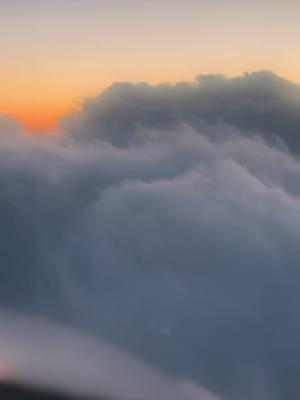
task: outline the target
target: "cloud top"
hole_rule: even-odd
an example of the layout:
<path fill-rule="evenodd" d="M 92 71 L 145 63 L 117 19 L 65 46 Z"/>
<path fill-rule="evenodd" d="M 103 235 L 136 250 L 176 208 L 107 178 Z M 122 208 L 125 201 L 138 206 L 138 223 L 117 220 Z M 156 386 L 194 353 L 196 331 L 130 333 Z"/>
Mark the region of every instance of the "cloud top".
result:
<path fill-rule="evenodd" d="M 117 83 L 113 85 L 103 94 L 97 98 L 85 102 L 82 112 L 64 120 L 65 129 L 81 140 L 102 139 L 119 146 L 127 146 L 131 142 L 141 126 L 149 128 L 164 129 L 172 129 L 182 122 L 187 123 L 201 133 L 204 124 L 224 123 L 242 129 L 245 134 L 252 136 L 258 133 L 270 141 L 279 139 L 294 153 L 299 153 L 300 149 L 299 129 L 300 123 L 300 86 L 267 71 L 261 71 L 234 78 L 227 78 L 221 75 L 201 75 L 193 82 L 182 82 L 175 85 L 165 84 L 154 86 L 146 84 Z"/>

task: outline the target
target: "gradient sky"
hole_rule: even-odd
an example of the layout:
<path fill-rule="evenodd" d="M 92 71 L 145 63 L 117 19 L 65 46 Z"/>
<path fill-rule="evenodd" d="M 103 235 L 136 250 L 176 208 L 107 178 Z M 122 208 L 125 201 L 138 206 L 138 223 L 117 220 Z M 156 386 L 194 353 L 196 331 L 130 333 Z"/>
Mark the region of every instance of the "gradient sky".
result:
<path fill-rule="evenodd" d="M 95 95 L 115 81 L 146 81 L 151 82 L 190 80 L 200 73 L 223 73 L 230 76 L 253 70 L 268 69 L 300 83 L 300 52 L 299 48 L 300 30 L 299 19 L 300 3 L 293 0 L 144 0 L 0 0 L 0 47 L 1 51 L 0 98 L 0 112 L 14 116 L 32 131 L 39 131 L 55 129 L 59 117 L 79 107 L 84 97 Z"/>

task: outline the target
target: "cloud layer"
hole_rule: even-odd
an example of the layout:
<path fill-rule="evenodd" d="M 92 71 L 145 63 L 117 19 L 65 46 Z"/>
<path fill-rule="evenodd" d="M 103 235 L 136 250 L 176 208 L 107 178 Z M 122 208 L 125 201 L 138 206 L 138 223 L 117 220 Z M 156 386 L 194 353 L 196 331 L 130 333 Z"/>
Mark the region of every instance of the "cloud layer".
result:
<path fill-rule="evenodd" d="M 62 136 L 58 139 L 37 139 L 25 137 L 12 122 L 0 119 L 0 263 L 1 267 L 0 298 L 2 304 L 33 311 L 68 320 L 109 339 L 167 370 L 205 384 L 231 399 L 285 399 L 300 391 L 298 373 L 300 366 L 300 320 L 299 316 L 300 282 L 299 258 L 300 254 L 300 163 L 298 157 L 300 149 L 300 94 L 299 87 L 268 72 L 262 72 L 231 79 L 220 76 L 205 76 L 195 82 L 152 87 L 145 84 L 115 84 L 99 98 L 88 100 L 81 112 L 64 120 Z"/>
<path fill-rule="evenodd" d="M 156 86 L 151 86 L 147 84 L 116 83 L 98 98 L 87 101 L 78 119 L 78 113 L 65 121 L 65 129 L 82 140 L 101 139 L 119 146 L 126 146 L 130 144 L 141 126 L 150 128 L 167 129 L 172 129 L 182 122 L 186 122 L 199 132 L 203 131 L 204 122 L 210 124 L 223 123 L 235 126 L 243 130 L 243 135 L 252 136 L 258 133 L 271 142 L 280 140 L 294 153 L 299 153 L 300 149 L 299 129 L 300 121 L 299 111 L 300 97 L 300 86 L 279 77 L 268 71 L 262 71 L 235 78 L 227 78 L 221 75 L 201 75 L 192 83 L 183 82 L 176 85 L 163 84 Z"/>

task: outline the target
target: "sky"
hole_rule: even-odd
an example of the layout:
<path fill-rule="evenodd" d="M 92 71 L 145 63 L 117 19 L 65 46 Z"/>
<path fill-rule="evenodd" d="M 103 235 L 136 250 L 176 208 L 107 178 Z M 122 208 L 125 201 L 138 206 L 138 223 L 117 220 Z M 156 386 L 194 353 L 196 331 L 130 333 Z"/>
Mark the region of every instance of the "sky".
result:
<path fill-rule="evenodd" d="M 0 112 L 13 116 L 30 131 L 56 130 L 60 117 L 79 108 L 86 97 L 95 96 L 115 82 L 125 81 L 134 82 L 144 81 L 148 83 L 190 81 L 198 74 L 219 73 L 232 76 L 248 71 L 269 70 L 296 82 L 300 82 L 300 57 L 298 45 L 300 37 L 299 16 L 300 4 L 292 0 L 238 0 L 171 0 L 122 0 L 0 0 L 0 49 L 1 53 L 0 96 Z"/>

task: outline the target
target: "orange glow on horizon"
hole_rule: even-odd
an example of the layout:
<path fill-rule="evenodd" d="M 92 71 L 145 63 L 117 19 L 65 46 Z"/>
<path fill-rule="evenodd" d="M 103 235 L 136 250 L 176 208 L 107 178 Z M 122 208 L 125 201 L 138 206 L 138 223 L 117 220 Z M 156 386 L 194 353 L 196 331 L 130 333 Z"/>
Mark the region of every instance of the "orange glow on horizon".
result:
<path fill-rule="evenodd" d="M 69 101 L 62 102 L 62 104 L 55 104 L 54 100 L 39 104 L 35 100 L 32 104 L 28 104 L 27 107 L 22 107 L 21 104 L 13 104 L 9 107 L 3 108 L 3 110 L 0 109 L 0 113 L 7 115 L 14 119 L 29 133 L 47 133 L 51 132 L 54 133 L 58 131 L 61 118 L 79 109 L 79 103 L 75 108 L 74 102 Z"/>
<path fill-rule="evenodd" d="M 59 121 L 62 116 L 61 114 L 55 114 L 36 113 L 38 114 L 30 113 L 10 112 L 9 115 L 17 121 L 24 128 L 26 132 L 31 133 L 53 132 L 53 133 L 57 131 L 59 127 Z M 66 108 L 66 113 L 68 111 Z"/>
<path fill-rule="evenodd" d="M 57 133 L 59 129 L 60 120 L 72 112 L 80 110 L 85 98 L 92 98 L 99 95 L 115 81 L 112 79 L 100 85 L 94 85 L 94 91 L 92 82 L 84 88 L 82 83 L 81 87 L 68 88 L 60 87 L 58 90 L 56 85 L 43 87 L 43 90 L 38 90 L 32 92 L 28 95 L 30 91 L 27 87 L 17 93 L 17 87 L 10 85 L 6 88 L 5 92 L 7 96 L 0 100 L 0 114 L 5 114 L 10 116 L 22 125 L 26 132 L 30 133 Z M 165 79 L 166 73 L 161 75 L 148 73 L 147 76 L 141 76 L 134 80 L 131 76 L 124 76 L 117 80 L 120 82 L 147 82 L 153 86 L 162 82 L 166 82 L 175 83 L 179 81 L 192 81 L 199 71 L 196 67 L 194 71 L 185 74 L 173 71 L 173 75 L 169 72 L 169 79 Z M 274 72 L 294 82 L 300 82 L 297 75 L 292 73 L 292 70 L 287 72 L 278 70 Z M 232 71 L 230 70 L 223 72 L 227 76 L 239 76 L 245 72 L 237 69 Z M 209 73 L 210 69 L 208 68 L 200 72 L 204 74 Z M 259 68 L 251 68 L 249 71 L 259 70 Z M 217 73 L 214 69 L 210 73 Z"/>
<path fill-rule="evenodd" d="M 26 131 L 30 133 L 45 132 L 54 132 L 58 130 L 58 128 L 59 124 L 57 119 L 44 120 L 42 119 L 32 118 L 20 119 L 22 118 L 17 118 L 18 122 L 23 126 Z"/>
<path fill-rule="evenodd" d="M 61 117 L 79 108 L 81 100 L 85 97 L 95 96 L 114 82 L 148 82 L 152 84 L 163 82 L 191 81 L 199 74 L 212 74 L 221 73 L 227 76 L 236 76 L 250 71 L 269 70 L 295 82 L 299 82 L 300 57 L 296 38 L 300 34 L 298 16 L 300 12 L 300 2 L 292 0 L 279 0 L 270 12 L 272 0 L 264 2 L 258 0 L 237 2 L 230 0 L 221 0 L 201 1 L 190 0 L 180 1 L 108 1 L 46 0 L 42 1 L 2 0 L 0 18 L 0 44 L 2 51 L 0 81 L 0 113 L 15 117 L 29 132 L 56 131 Z"/>
<path fill-rule="evenodd" d="M 53 116 L 49 118 L 41 116 L 39 117 L 30 116 L 22 118 L 17 118 L 18 122 L 22 123 L 21 124 L 27 132 L 31 133 L 44 132 L 56 132 L 58 129 L 60 116 Z"/>

